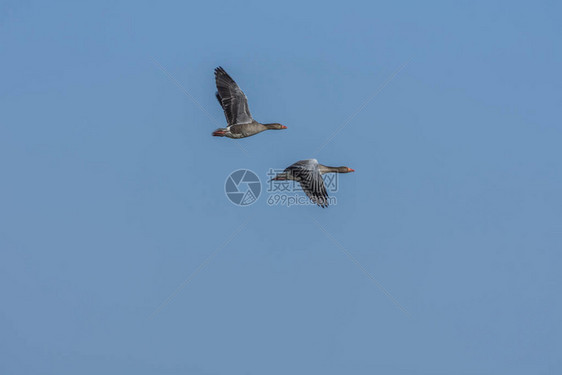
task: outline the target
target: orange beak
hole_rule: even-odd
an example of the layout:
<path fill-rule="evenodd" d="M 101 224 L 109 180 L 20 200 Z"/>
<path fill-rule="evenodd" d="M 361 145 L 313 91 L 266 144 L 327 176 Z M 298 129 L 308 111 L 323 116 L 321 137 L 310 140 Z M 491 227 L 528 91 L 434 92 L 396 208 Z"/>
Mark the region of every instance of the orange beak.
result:
<path fill-rule="evenodd" d="M 282 125 L 281 129 L 282 128 L 283 129 L 287 129 L 287 127 Z"/>
<path fill-rule="evenodd" d="M 351 168 L 348 168 L 348 172 L 355 172 L 355 170 Z"/>

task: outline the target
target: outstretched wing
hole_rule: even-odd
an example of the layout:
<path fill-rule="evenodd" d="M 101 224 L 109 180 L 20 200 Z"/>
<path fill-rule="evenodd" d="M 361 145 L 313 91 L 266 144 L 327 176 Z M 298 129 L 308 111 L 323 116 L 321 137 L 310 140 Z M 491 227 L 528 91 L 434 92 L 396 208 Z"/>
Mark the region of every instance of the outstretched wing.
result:
<path fill-rule="evenodd" d="M 314 159 L 310 159 L 297 162 L 285 169 L 285 172 L 288 172 L 300 183 L 303 190 L 312 202 L 324 208 L 328 206 L 328 194 L 325 187 L 324 182 L 318 167 L 318 162 Z"/>
<path fill-rule="evenodd" d="M 236 83 L 221 66 L 215 69 L 215 74 L 216 86 L 218 91 L 216 95 L 224 111 L 228 125 L 242 124 L 251 123 L 253 120 L 249 110 L 246 96 Z"/>

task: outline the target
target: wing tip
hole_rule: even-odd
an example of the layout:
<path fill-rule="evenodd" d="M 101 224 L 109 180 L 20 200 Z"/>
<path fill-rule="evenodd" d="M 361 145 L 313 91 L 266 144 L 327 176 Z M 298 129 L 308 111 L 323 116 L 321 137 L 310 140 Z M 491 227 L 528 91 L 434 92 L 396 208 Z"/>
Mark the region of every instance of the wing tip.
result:
<path fill-rule="evenodd" d="M 225 70 L 220 66 L 216 67 L 214 71 L 215 75 L 215 76 L 227 74 Z"/>

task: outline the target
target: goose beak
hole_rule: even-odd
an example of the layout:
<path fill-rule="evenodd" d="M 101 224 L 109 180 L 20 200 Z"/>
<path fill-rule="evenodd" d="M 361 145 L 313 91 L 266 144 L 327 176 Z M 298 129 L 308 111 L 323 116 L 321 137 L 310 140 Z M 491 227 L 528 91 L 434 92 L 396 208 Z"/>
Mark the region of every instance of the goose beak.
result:
<path fill-rule="evenodd" d="M 282 129 L 287 129 L 287 127 L 282 125 L 281 128 Z"/>
<path fill-rule="evenodd" d="M 355 170 L 351 168 L 348 168 L 348 172 L 355 172 Z"/>

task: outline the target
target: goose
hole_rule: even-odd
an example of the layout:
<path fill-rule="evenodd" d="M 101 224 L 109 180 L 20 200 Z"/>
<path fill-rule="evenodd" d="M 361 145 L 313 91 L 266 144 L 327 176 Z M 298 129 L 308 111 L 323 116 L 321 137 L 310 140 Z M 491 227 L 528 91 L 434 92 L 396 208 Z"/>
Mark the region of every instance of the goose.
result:
<path fill-rule="evenodd" d="M 216 97 L 224 111 L 228 126 L 225 128 L 219 128 L 212 133 L 213 136 L 222 137 L 226 137 L 235 139 L 248 137 L 257 134 L 266 130 L 274 130 L 287 129 L 287 127 L 278 123 L 261 124 L 253 119 L 250 113 L 248 106 L 247 98 L 244 93 L 226 71 L 221 67 L 215 68 L 215 78 L 217 90 Z"/>
<path fill-rule="evenodd" d="M 299 182 L 302 188 L 311 201 L 321 207 L 324 208 L 328 206 L 328 194 L 323 180 L 322 175 L 328 173 L 346 173 L 355 172 L 355 170 L 345 166 L 337 167 L 326 166 L 321 164 L 315 159 L 300 160 L 286 168 L 283 172 L 276 175 L 272 180 L 278 181 L 283 180 L 293 180 Z"/>

